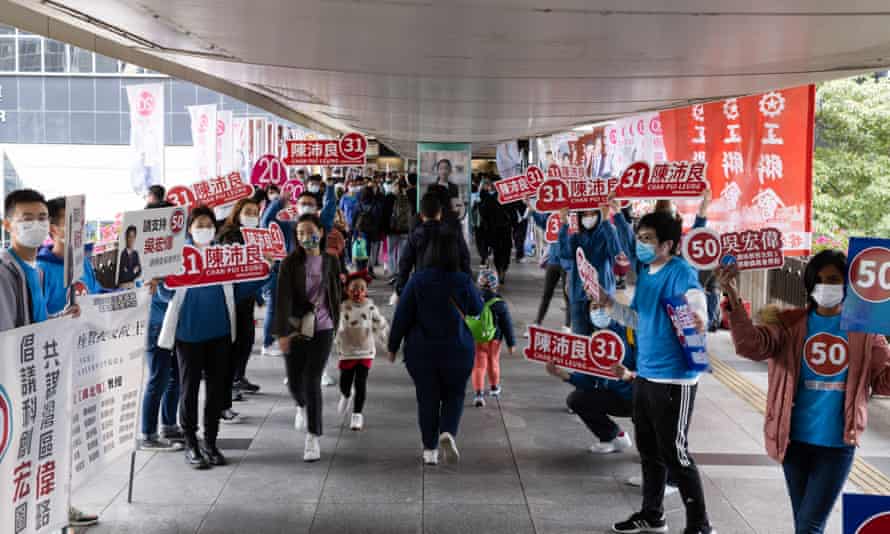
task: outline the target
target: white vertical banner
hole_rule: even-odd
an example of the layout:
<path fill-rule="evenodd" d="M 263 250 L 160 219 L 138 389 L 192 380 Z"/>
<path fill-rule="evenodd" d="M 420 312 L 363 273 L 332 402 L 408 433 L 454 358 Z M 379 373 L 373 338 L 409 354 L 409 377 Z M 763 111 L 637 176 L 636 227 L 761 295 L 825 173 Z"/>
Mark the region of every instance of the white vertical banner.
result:
<path fill-rule="evenodd" d="M 73 331 L 69 319 L 65 318 L 35 324 L 0 333 L 0 416 L 0 531 L 18 534 L 36 534 L 57 531 L 68 524 L 69 486 L 71 374 L 74 353 L 71 349 Z"/>
<path fill-rule="evenodd" d="M 232 122 L 233 138 L 233 160 L 235 169 L 239 171 L 243 177 L 249 177 L 252 163 L 249 156 L 249 148 L 247 142 L 247 129 L 248 121 L 244 118 L 233 118 Z"/>
<path fill-rule="evenodd" d="M 194 181 L 208 180 L 216 177 L 217 163 L 217 146 L 216 142 L 217 108 L 216 104 L 205 105 L 187 106 L 190 115 L 195 171 Z"/>
<path fill-rule="evenodd" d="M 653 112 L 615 120 L 612 124 L 606 126 L 604 130 L 605 144 L 604 149 L 612 169 L 619 173 L 634 161 L 645 161 L 651 165 L 665 161 L 666 155 L 660 118 L 658 112 Z"/>
<path fill-rule="evenodd" d="M 164 177 L 164 88 L 163 84 L 149 84 L 145 85 L 130 85 L 126 87 L 130 112 L 130 143 L 132 159 L 130 169 L 131 184 L 135 192 L 141 195 L 145 194 L 150 186 L 163 183 Z"/>
<path fill-rule="evenodd" d="M 66 240 L 64 262 L 64 287 L 69 287 L 74 282 L 81 279 L 84 275 L 84 238 L 85 212 L 85 195 L 79 195 L 65 197 L 65 214 L 66 218 L 65 229 Z"/>
<path fill-rule="evenodd" d="M 232 111 L 217 111 L 216 143 L 217 149 L 217 168 L 216 175 L 221 176 L 226 175 L 235 170 L 233 155 L 234 157 L 233 119 L 233 115 Z"/>

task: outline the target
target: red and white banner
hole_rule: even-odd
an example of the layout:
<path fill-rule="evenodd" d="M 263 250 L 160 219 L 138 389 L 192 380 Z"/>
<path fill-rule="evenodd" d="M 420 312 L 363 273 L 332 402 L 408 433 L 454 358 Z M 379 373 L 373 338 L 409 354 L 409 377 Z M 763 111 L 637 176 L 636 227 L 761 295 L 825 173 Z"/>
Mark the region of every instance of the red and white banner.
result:
<path fill-rule="evenodd" d="M 571 211 L 593 210 L 608 204 L 609 191 L 617 185 L 618 180 L 614 178 L 609 179 L 584 179 L 574 180 L 548 179 L 538 188 L 538 200 L 535 208 L 543 212 L 557 211 L 566 207 Z"/>
<path fill-rule="evenodd" d="M 562 225 L 561 217 L 558 212 L 549 214 L 546 224 L 545 235 L 545 242 L 550 243 L 554 243 L 558 241 L 558 235 Z M 571 235 L 578 232 L 578 226 L 577 217 L 569 217 L 569 224 L 568 233 Z"/>
<path fill-rule="evenodd" d="M 209 180 L 205 180 L 195 183 L 190 186 L 174 186 L 167 192 L 167 201 L 180 206 L 187 204 L 191 206 L 204 205 L 213 208 L 236 202 L 236 201 L 249 196 L 253 193 L 253 187 L 243 182 L 239 172 L 234 172 L 224 176 L 220 176 Z"/>
<path fill-rule="evenodd" d="M 357 133 L 349 133 L 337 140 L 290 140 L 286 142 L 287 154 L 283 160 L 288 165 L 315 166 L 335 166 L 364 165 L 368 143 L 364 135 Z"/>
<path fill-rule="evenodd" d="M 498 193 L 498 201 L 502 204 L 507 204 L 535 196 L 537 194 L 538 188 L 544 181 L 544 176 L 539 167 L 533 165 L 529 166 L 525 174 L 499 180 L 494 183 Z"/>
<path fill-rule="evenodd" d="M 281 188 L 281 196 L 288 199 L 291 203 L 295 203 L 304 190 L 304 185 L 299 179 L 294 179 L 286 182 Z"/>
<path fill-rule="evenodd" d="M 622 362 L 625 354 L 625 347 L 621 337 L 611 330 L 597 330 L 589 337 L 544 328 L 534 325 L 528 325 L 529 346 L 524 349 L 525 359 L 543 363 L 553 362 L 556 366 L 583 373 L 610 379 L 618 379 L 611 370 L 612 366 Z"/>
<path fill-rule="evenodd" d="M 257 160 L 252 169 L 250 183 L 258 187 L 264 187 L 270 185 L 274 185 L 279 187 L 287 181 L 288 177 L 287 169 L 283 162 L 273 154 L 267 154 L 262 156 Z"/>
<path fill-rule="evenodd" d="M 224 175 L 237 170 L 234 163 L 234 138 L 233 115 L 232 111 L 217 111 L 216 132 L 217 162 L 216 175 Z"/>
<path fill-rule="evenodd" d="M 691 162 L 681 161 L 655 164 L 652 168 L 646 161 L 638 161 L 628 166 L 622 174 L 615 190 L 615 198 L 626 199 L 661 199 L 694 198 L 700 197 L 709 187 L 705 177 L 706 169 L 706 164 L 702 162 Z"/>
<path fill-rule="evenodd" d="M 207 180 L 217 175 L 217 134 L 217 113 L 216 104 L 209 105 L 188 106 L 191 122 L 191 130 L 193 147 L 194 167 L 195 177 L 200 180 Z"/>
<path fill-rule="evenodd" d="M 126 87 L 130 114 L 130 147 L 133 160 L 130 167 L 131 185 L 137 194 L 143 195 L 150 186 L 163 183 L 164 161 L 164 91 L 163 84 L 149 84 L 147 85 L 130 85 Z"/>
<path fill-rule="evenodd" d="M 184 246 L 182 266 L 178 274 L 167 276 L 164 284 L 170 288 L 193 287 L 261 280 L 269 277 L 270 267 L 267 261 L 263 258 L 260 246 L 254 244 L 250 245 L 215 245 L 207 247 L 202 250 L 190 245 Z"/>
<path fill-rule="evenodd" d="M 651 164 L 663 162 L 666 158 L 661 120 L 658 113 L 654 112 L 618 119 L 604 128 L 605 150 L 611 169 L 620 170 L 637 161 L 645 161 Z"/>
<path fill-rule="evenodd" d="M 241 230 L 245 245 L 254 245 L 259 246 L 263 256 L 278 259 L 282 259 L 287 256 L 284 235 L 278 224 L 273 221 L 268 228 L 252 228 L 242 227 Z"/>
<path fill-rule="evenodd" d="M 587 260 L 582 248 L 580 246 L 576 252 L 576 261 L 579 277 L 581 280 L 586 294 L 592 302 L 599 302 L 599 281 L 597 269 Z"/>
<path fill-rule="evenodd" d="M 781 268 L 784 264 L 782 232 L 775 228 L 766 228 L 721 234 L 710 228 L 698 228 L 690 231 L 684 236 L 682 247 L 682 255 L 694 268 L 701 270 L 709 270 L 721 265 L 735 264 L 739 270 L 765 270 Z"/>
<path fill-rule="evenodd" d="M 708 213 L 708 225 L 721 233 L 770 227 L 778 228 L 783 233 L 786 255 L 806 255 L 811 245 L 812 165 L 813 156 L 815 87 L 810 85 L 660 112 L 667 159 L 708 162 L 707 178 L 715 196 Z M 691 214 L 695 206 L 681 208 Z"/>
<path fill-rule="evenodd" d="M 585 178 L 585 168 L 582 166 L 560 166 L 556 164 L 550 164 L 547 169 L 547 178 L 560 178 L 568 180 L 571 179 L 581 179 Z"/>

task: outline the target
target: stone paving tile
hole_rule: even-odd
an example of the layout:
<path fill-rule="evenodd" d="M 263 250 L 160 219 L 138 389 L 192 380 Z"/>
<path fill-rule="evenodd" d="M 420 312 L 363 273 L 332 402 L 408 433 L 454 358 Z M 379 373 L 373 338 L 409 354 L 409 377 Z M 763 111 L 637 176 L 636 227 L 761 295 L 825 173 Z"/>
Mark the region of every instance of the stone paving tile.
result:
<path fill-rule="evenodd" d="M 478 533 L 493 534 L 524 534 L 535 532 L 528 508 L 524 505 L 453 504 L 441 504 L 425 503 L 424 508 L 424 515 L 423 528 L 425 534 Z"/>

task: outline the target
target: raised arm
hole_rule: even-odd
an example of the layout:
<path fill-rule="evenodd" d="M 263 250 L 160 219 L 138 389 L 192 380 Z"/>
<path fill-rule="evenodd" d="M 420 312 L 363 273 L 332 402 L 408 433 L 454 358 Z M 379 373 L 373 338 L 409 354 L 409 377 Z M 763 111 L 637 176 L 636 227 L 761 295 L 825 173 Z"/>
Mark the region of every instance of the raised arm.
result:
<path fill-rule="evenodd" d="M 732 337 L 737 354 L 742 357 L 756 361 L 762 361 L 773 357 L 787 341 L 784 327 L 779 324 L 759 326 L 755 326 L 739 298 L 737 288 L 737 279 L 738 273 L 735 268 L 718 267 L 716 273 L 723 292 L 727 294 L 730 309 L 729 320 Z"/>
<path fill-rule="evenodd" d="M 332 185 L 327 185 L 325 190 L 324 203 L 323 208 L 320 214 L 320 220 L 323 228 L 327 233 L 332 228 L 337 208 L 337 201 L 335 189 Z"/>

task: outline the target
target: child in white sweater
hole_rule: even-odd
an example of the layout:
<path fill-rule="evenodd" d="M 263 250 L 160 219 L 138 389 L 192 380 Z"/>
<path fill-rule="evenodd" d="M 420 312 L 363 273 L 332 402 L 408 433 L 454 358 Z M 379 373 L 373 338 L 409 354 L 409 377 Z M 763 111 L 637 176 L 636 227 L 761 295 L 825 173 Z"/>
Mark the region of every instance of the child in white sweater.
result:
<path fill-rule="evenodd" d="M 341 305 L 339 324 L 335 340 L 335 344 L 339 357 L 341 399 L 338 405 L 339 413 L 344 413 L 348 407 L 354 389 L 353 406 L 350 429 L 360 431 L 363 427 L 362 411 L 366 396 L 366 387 L 367 379 L 376 351 L 375 338 L 385 345 L 388 335 L 388 323 L 371 299 L 367 297 L 367 291 L 371 278 L 367 271 L 360 271 L 349 274 L 346 281 L 346 298 Z"/>

